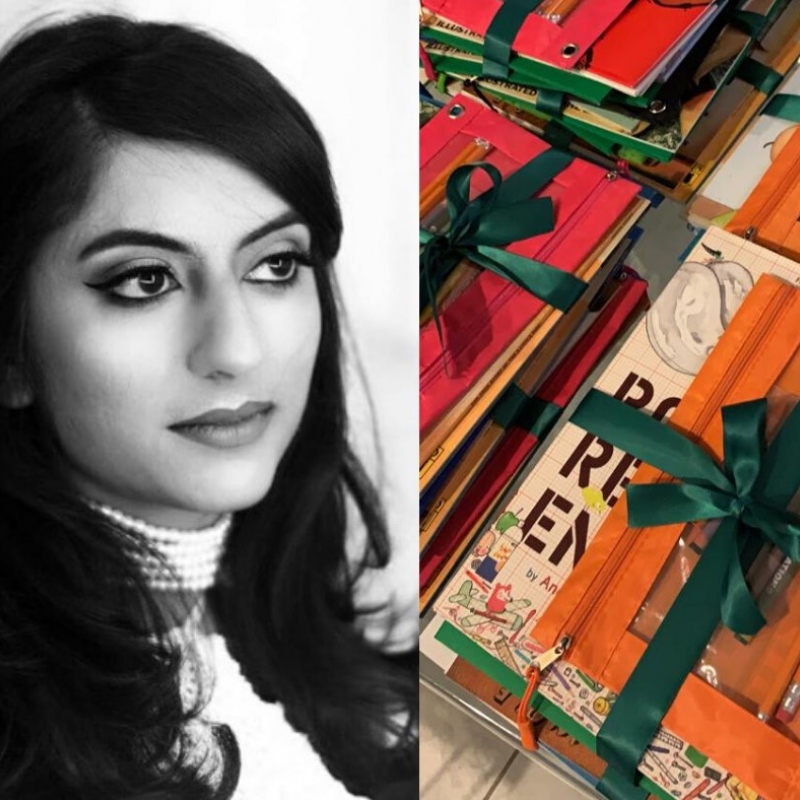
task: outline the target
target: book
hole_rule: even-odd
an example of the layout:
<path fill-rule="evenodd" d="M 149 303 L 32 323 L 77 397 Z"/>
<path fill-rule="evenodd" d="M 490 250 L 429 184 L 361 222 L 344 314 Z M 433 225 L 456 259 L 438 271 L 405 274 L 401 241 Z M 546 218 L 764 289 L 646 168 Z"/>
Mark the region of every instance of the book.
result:
<path fill-rule="evenodd" d="M 552 747 L 593 776 L 601 775 L 604 763 L 595 756 L 597 733 L 618 695 L 566 661 L 562 661 L 550 668 L 540 685 L 529 714 L 544 745 Z M 719 800 L 759 800 L 758 793 L 713 759 L 696 749 L 689 741 L 661 727 L 639 766 L 642 787 L 663 800 L 697 800 L 704 797 Z M 515 719 L 519 698 L 524 692 L 527 681 L 503 663 L 491 657 L 475 642 L 445 622 L 435 638 L 461 654 L 448 667 L 447 676 L 495 711 L 510 719 Z M 564 736 L 572 737 L 577 746 L 559 746 L 551 735 L 547 720 Z"/>
<path fill-rule="evenodd" d="M 631 271 L 624 269 L 605 289 L 611 294 L 600 309 L 589 314 L 586 327 L 553 366 L 545 381 L 537 388 L 528 382 L 532 375 L 524 374 L 505 392 L 487 423 L 478 433 L 435 498 L 435 502 L 420 522 L 420 609 L 425 608 L 437 594 L 453 566 L 459 562 L 470 542 L 470 533 L 485 520 L 496 500 L 512 480 L 519 469 L 535 451 L 584 381 L 604 355 L 637 319 L 647 303 L 646 283 Z M 543 354 L 549 361 L 553 356 Z"/>
<path fill-rule="evenodd" d="M 699 227 L 707 227 L 711 224 L 723 226 L 744 203 L 775 159 L 797 124 L 788 119 L 770 114 L 770 105 L 767 104 L 704 184 L 689 208 L 689 221 Z M 794 68 L 778 90 L 778 96 L 800 96 L 800 70 Z"/>
<path fill-rule="evenodd" d="M 616 503 L 638 464 L 633 457 L 567 422 L 540 459 L 521 475 L 474 540 L 467 558 L 441 591 L 433 607 L 442 624 L 436 638 L 518 696 L 524 692 L 526 667 L 543 648 L 536 636 L 537 622 L 592 541 L 598 529 Z M 759 276 L 770 273 L 800 286 L 800 265 L 721 229 L 710 229 L 694 244 L 675 276 L 594 386 L 623 398 L 657 416 L 667 416 L 677 404 Z M 641 766 L 650 779 L 649 788 L 664 797 L 718 796 L 738 800 L 756 800 L 758 794 L 734 775 L 668 729 L 661 729 Z M 538 688 L 547 716 L 585 743 L 592 744 L 606 714 L 616 695 L 605 686 L 587 684 L 566 657 Z M 578 691 L 572 698 L 570 686 Z"/>
<path fill-rule="evenodd" d="M 739 588 L 761 598 L 757 586 L 771 580 L 780 559 L 762 569 L 773 529 L 771 520 L 746 515 L 742 521 L 722 508 L 709 514 L 709 506 L 683 507 L 675 496 L 723 479 L 718 465 L 725 459 L 725 473 L 736 476 L 738 489 L 724 488 L 721 494 L 740 493 L 753 508 L 789 509 L 794 520 L 798 504 L 791 502 L 800 488 L 800 464 L 794 456 L 800 415 L 800 287 L 775 276 L 762 273 L 692 381 L 667 425 L 596 390 L 573 418 L 612 443 L 625 442 L 628 426 L 644 425 L 648 431 L 628 445 L 646 461 L 635 473 L 637 495 L 630 492 L 608 515 L 586 553 L 537 624 L 536 637 L 545 647 L 569 634 L 569 663 L 619 694 L 601 732 L 615 742 L 625 739 L 620 722 L 626 711 L 635 716 L 652 700 L 640 731 L 626 747 L 641 759 L 660 724 L 739 776 L 766 797 L 792 797 L 800 779 L 800 771 L 785 767 L 800 763 L 800 720 L 784 723 L 772 718 L 800 662 L 800 582 L 787 575 L 780 603 L 758 602 L 765 624 L 748 626 L 722 612 L 732 595 L 726 590 L 729 562 L 713 560 L 729 544 L 736 550 L 743 575 Z M 765 453 L 752 484 L 739 483 L 745 457 L 738 444 L 750 453 Z M 791 541 L 779 538 L 780 546 L 794 560 L 800 560 Z M 654 517 L 661 491 L 674 499 Z M 639 492 L 648 494 L 647 508 L 635 502 Z"/>
<path fill-rule="evenodd" d="M 584 554 L 599 527 L 618 500 L 638 464 L 636 459 L 567 422 L 538 460 L 519 477 L 474 540 L 466 558 L 433 603 L 436 614 L 459 628 L 497 659 L 502 647 L 505 662 L 521 676 L 532 654 L 541 648 L 535 637 L 536 624 L 555 593 Z M 800 265 L 719 228 L 707 231 L 691 249 L 678 271 L 595 384 L 596 388 L 663 419 L 675 407 L 759 275 L 769 272 L 800 286 Z"/>

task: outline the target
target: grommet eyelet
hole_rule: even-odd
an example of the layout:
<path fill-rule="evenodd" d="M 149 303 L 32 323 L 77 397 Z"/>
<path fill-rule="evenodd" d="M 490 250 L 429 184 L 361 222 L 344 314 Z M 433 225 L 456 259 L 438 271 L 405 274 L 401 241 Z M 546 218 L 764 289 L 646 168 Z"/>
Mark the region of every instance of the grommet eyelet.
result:
<path fill-rule="evenodd" d="M 570 58 L 576 54 L 579 49 L 578 45 L 573 43 L 569 43 L 562 48 L 561 52 L 562 58 Z"/>
<path fill-rule="evenodd" d="M 465 109 L 462 105 L 458 104 L 450 109 L 448 113 L 448 118 L 454 119 L 458 117 L 464 113 Z"/>
<path fill-rule="evenodd" d="M 648 111 L 653 114 L 660 114 L 664 112 L 667 107 L 666 103 L 663 100 L 657 99 L 650 102 L 648 106 Z"/>

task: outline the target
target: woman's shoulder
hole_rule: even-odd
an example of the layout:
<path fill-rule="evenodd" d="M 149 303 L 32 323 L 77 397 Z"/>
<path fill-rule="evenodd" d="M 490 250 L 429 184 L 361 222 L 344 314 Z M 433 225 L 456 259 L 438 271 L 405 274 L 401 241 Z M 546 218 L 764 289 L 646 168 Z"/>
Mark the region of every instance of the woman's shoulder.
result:
<path fill-rule="evenodd" d="M 223 637 L 213 633 L 210 638 L 214 654 L 215 674 L 213 693 L 204 713 L 208 720 L 228 725 L 236 737 L 241 759 L 241 774 L 234 800 L 261 800 L 267 790 L 271 798 L 323 797 L 332 800 L 352 800 L 354 796 L 331 775 L 305 735 L 295 730 L 285 718 L 283 707 L 278 703 L 267 703 L 261 700 L 241 673 L 238 665 L 228 652 Z"/>

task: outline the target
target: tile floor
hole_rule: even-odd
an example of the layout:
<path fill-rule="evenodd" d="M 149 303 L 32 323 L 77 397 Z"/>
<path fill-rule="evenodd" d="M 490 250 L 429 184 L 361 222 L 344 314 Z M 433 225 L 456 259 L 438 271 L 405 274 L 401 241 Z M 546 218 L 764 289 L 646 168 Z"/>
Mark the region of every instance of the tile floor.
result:
<path fill-rule="evenodd" d="M 421 711 L 421 739 L 420 800 L 586 800 L 598 795 L 569 786 L 544 767 L 531 761 L 458 710 L 423 686 L 420 693 Z"/>

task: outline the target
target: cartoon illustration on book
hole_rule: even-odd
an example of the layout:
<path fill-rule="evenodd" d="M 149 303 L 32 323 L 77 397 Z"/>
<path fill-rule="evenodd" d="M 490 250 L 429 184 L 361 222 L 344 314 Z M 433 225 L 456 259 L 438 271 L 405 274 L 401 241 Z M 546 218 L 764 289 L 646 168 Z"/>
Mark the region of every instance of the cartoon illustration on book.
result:
<path fill-rule="evenodd" d="M 737 144 L 703 187 L 701 194 L 717 206 L 717 213 L 721 218 L 719 224 L 724 225 L 736 209 L 740 208 L 779 154 L 798 127 L 794 121 L 766 113 L 762 113 L 747 132 L 738 140 Z M 794 69 L 781 88 L 780 95 L 797 97 L 800 92 L 800 71 Z"/>
<path fill-rule="evenodd" d="M 789 140 L 800 127 L 797 125 L 792 125 L 777 134 L 773 141 L 769 142 L 765 146 L 770 146 L 770 154 L 769 152 L 770 163 L 774 162 Z"/>
<path fill-rule="evenodd" d="M 474 567 L 476 574 L 487 581 L 493 581 L 497 576 L 523 538 L 523 533 L 520 527 L 520 520 L 514 513 L 507 511 L 495 522 L 494 531 L 488 532 L 497 537 L 486 547 L 488 540 L 486 536 L 482 537 L 472 554 L 477 556 L 479 551 L 484 549 L 488 550 L 481 562 Z"/>
<path fill-rule="evenodd" d="M 711 260 L 707 263 L 685 262 L 653 305 L 646 317 L 647 335 L 654 350 L 666 364 L 681 372 L 692 375 L 697 373 L 754 283 L 751 273 L 738 263 L 720 260 Z"/>
<path fill-rule="evenodd" d="M 491 621 L 513 632 L 519 629 L 523 624 L 523 617 L 515 611 L 532 605 L 529 599 L 514 600 L 511 595 L 511 584 L 497 584 L 489 596 L 481 595 L 479 589 L 475 587 L 471 581 L 467 580 L 461 586 L 458 594 L 451 596 L 449 601 L 460 605 L 469 610 L 470 614 L 460 619 L 460 625 L 467 629 Z"/>
<path fill-rule="evenodd" d="M 497 539 L 497 535 L 491 530 L 487 530 L 480 538 L 477 543 L 473 548 L 471 554 L 472 559 L 471 566 L 472 570 L 477 570 L 484 558 L 488 555 Z"/>

